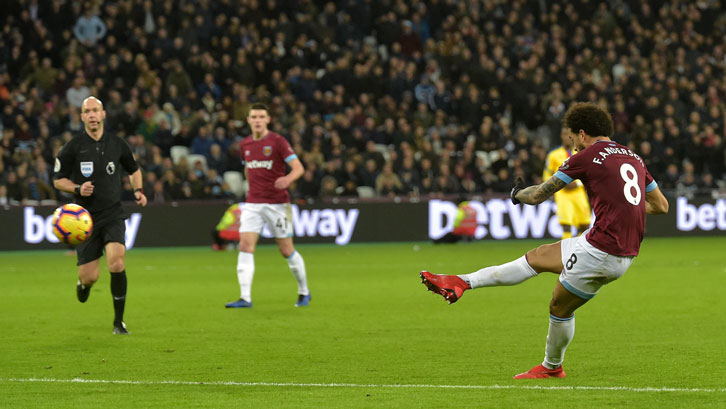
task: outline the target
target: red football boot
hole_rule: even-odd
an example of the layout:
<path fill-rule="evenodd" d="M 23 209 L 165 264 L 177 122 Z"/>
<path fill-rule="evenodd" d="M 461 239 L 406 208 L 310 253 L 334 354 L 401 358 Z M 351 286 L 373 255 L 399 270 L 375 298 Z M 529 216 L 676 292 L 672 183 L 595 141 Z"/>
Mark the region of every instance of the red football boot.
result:
<path fill-rule="evenodd" d="M 451 304 L 457 301 L 463 294 L 463 292 L 471 288 L 466 282 L 456 275 L 441 275 L 433 274 L 427 271 L 422 271 L 420 275 L 423 284 L 425 284 L 429 290 L 442 296 Z"/>
<path fill-rule="evenodd" d="M 513 377 L 515 379 L 531 379 L 554 378 L 562 378 L 566 377 L 566 374 L 561 366 L 555 369 L 549 369 L 540 364 L 526 372 L 518 374 Z"/>

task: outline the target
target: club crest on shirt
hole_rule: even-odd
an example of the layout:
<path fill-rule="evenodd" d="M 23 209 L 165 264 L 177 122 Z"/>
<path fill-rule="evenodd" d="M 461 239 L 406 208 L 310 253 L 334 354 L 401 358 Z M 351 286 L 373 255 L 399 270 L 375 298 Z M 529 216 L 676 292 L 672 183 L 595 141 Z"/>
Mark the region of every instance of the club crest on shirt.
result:
<path fill-rule="evenodd" d="M 561 169 L 565 170 L 569 168 L 569 166 L 568 162 L 570 158 L 569 157 L 565 159 L 560 167 L 560 169 Z"/>
<path fill-rule="evenodd" d="M 272 152 L 272 147 L 270 146 L 264 146 L 263 149 L 263 154 L 266 156 L 270 156 Z"/>
<path fill-rule="evenodd" d="M 114 174 L 115 172 L 115 166 L 114 162 L 108 162 L 108 164 L 106 166 L 106 172 L 110 175 Z"/>
<path fill-rule="evenodd" d="M 93 170 L 94 166 L 92 161 L 81 161 L 80 164 L 81 174 L 85 177 L 89 177 L 93 174 Z"/>

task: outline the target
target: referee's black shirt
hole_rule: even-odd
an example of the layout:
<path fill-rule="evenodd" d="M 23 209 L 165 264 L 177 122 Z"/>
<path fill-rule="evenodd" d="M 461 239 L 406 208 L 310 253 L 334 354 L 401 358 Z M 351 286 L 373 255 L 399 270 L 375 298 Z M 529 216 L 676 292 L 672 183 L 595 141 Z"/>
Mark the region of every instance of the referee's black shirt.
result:
<path fill-rule="evenodd" d="M 76 195 L 77 203 L 87 209 L 91 214 L 95 224 L 119 218 L 126 218 L 121 206 L 121 168 L 129 174 L 136 172 L 139 168 L 126 141 L 105 129 L 102 136 L 97 142 L 83 130 L 72 138 L 59 152 L 54 165 L 54 179 L 67 178 L 79 185 L 90 180 L 94 186 L 93 195 L 86 197 Z"/>

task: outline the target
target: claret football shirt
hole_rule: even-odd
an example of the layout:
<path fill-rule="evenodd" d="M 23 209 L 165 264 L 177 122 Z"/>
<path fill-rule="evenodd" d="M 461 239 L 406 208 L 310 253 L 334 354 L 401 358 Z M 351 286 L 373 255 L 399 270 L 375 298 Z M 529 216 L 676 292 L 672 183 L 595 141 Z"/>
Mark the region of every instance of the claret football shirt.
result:
<path fill-rule="evenodd" d="M 574 155 L 564 162 L 554 176 L 567 183 L 579 178 L 585 186 L 596 220 L 586 238 L 593 246 L 612 255 L 625 256 L 636 256 L 643 238 L 645 223 L 645 194 L 655 189 L 657 185 L 639 156 L 626 147 L 613 141 L 599 141 Z"/>
<path fill-rule="evenodd" d="M 254 140 L 253 135 L 249 135 L 241 141 L 241 153 L 245 165 L 249 186 L 246 202 L 251 203 L 266 203 L 273 204 L 290 202 L 290 197 L 287 189 L 278 189 L 274 187 L 275 180 L 286 175 L 286 162 L 298 158 L 285 138 L 275 132 L 269 132 L 258 140 Z"/>

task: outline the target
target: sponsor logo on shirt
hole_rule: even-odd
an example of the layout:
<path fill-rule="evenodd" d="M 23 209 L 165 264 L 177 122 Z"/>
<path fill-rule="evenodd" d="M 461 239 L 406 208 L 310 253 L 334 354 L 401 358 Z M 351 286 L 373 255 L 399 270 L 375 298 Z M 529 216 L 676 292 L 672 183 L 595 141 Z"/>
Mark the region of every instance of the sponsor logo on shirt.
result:
<path fill-rule="evenodd" d="M 107 167 L 106 165 L 106 170 L 109 175 L 111 175 L 115 173 L 115 164 L 112 162 L 108 162 Z"/>
<path fill-rule="evenodd" d="M 253 160 L 246 163 L 247 170 L 248 169 L 258 169 L 263 168 L 269 170 L 271 169 L 273 165 L 273 161 L 271 160 L 261 161 L 255 160 Z"/>

